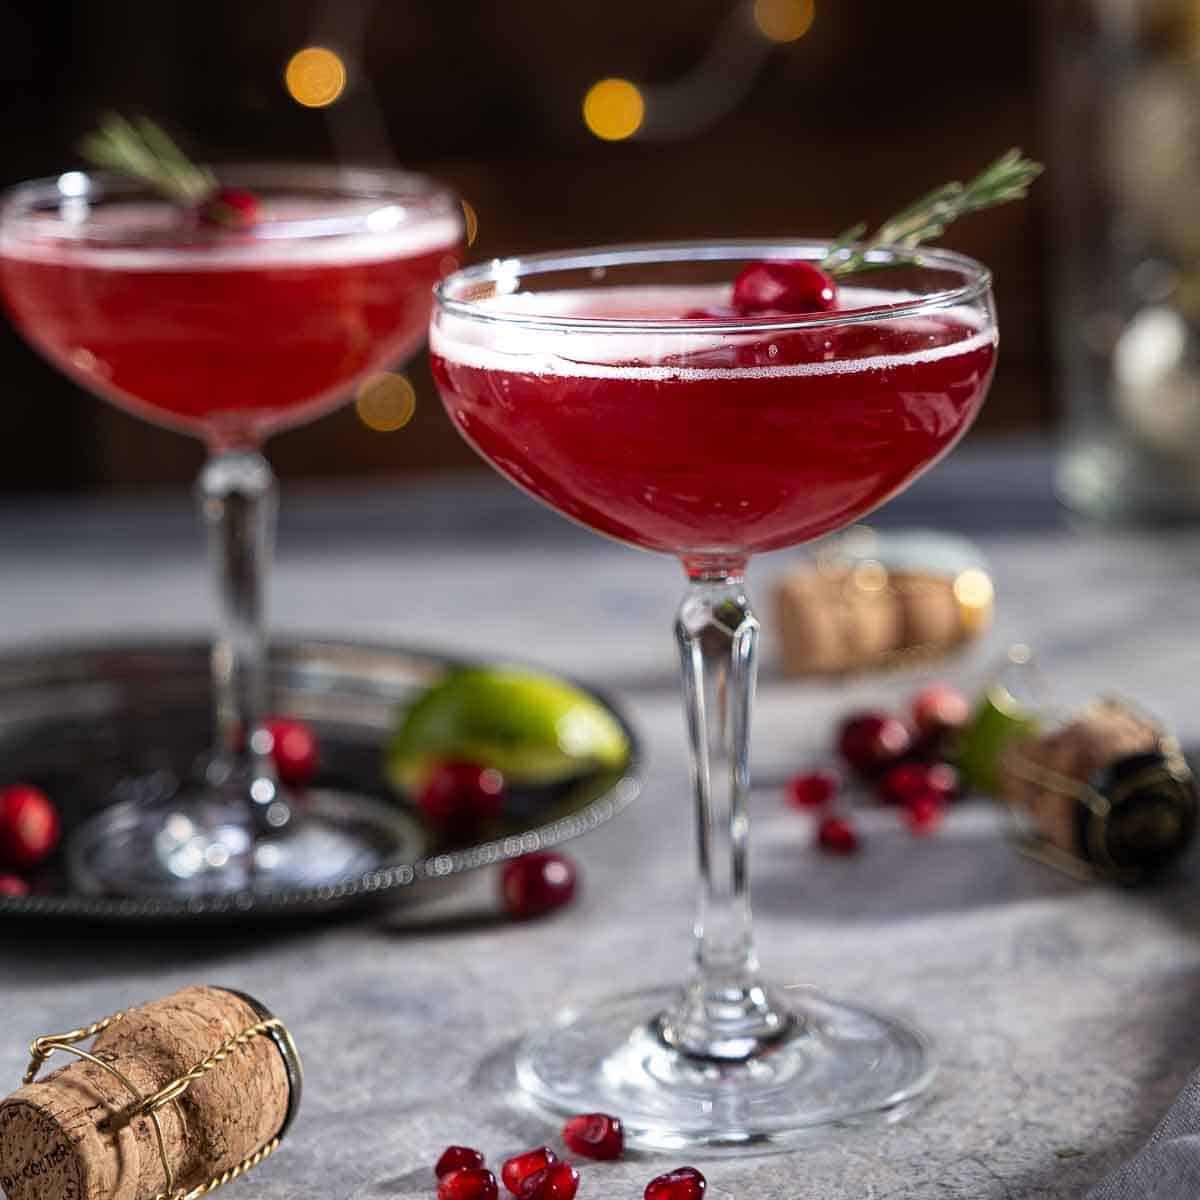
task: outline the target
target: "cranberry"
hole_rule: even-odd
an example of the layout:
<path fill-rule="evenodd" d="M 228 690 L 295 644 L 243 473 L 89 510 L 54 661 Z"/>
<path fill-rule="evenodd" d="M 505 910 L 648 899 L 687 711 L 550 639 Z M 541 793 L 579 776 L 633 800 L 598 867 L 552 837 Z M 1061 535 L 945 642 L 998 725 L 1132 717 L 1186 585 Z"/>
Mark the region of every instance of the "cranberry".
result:
<path fill-rule="evenodd" d="M 579 1184 L 579 1172 L 568 1162 L 556 1162 L 525 1177 L 521 1185 L 519 1194 L 520 1200 L 574 1200 Z"/>
<path fill-rule="evenodd" d="M 468 827 L 496 820 L 503 814 L 505 780 L 499 771 L 466 761 L 442 762 L 435 767 L 418 794 L 417 802 L 426 819 L 437 828 Z"/>
<path fill-rule="evenodd" d="M 619 1118 L 600 1113 L 574 1115 L 562 1128 L 562 1138 L 566 1146 L 575 1154 L 598 1160 L 609 1160 L 617 1158 L 622 1154 L 624 1147 L 623 1127 Z"/>
<path fill-rule="evenodd" d="M 437 1200 L 497 1200 L 499 1193 L 497 1182 L 491 1171 L 484 1168 L 469 1167 L 453 1170 L 440 1179 L 437 1191 Z"/>
<path fill-rule="evenodd" d="M 307 784 L 316 772 L 318 761 L 318 744 L 315 734 L 307 724 L 297 719 L 285 717 L 273 717 L 264 721 L 263 725 L 271 737 L 271 755 L 281 781 L 297 788 Z"/>
<path fill-rule="evenodd" d="M 17 784 L 0 789 L 0 864 L 21 868 L 36 866 L 50 855 L 58 845 L 61 829 L 60 817 L 52 801 L 40 790 L 29 785 Z"/>
<path fill-rule="evenodd" d="M 926 836 L 936 831 L 942 823 L 944 811 L 944 804 L 940 796 L 932 792 L 923 792 L 909 799 L 905 804 L 904 817 L 910 831 L 916 836 Z"/>
<path fill-rule="evenodd" d="M 817 832 L 817 843 L 821 849 L 831 853 L 846 855 L 855 853 L 859 848 L 859 838 L 853 826 L 843 818 L 827 816 L 820 821 Z"/>
<path fill-rule="evenodd" d="M 707 1186 L 705 1177 L 693 1167 L 682 1167 L 657 1177 L 647 1185 L 644 1194 L 644 1200 L 701 1200 Z"/>
<path fill-rule="evenodd" d="M 475 1169 L 485 1167 L 485 1158 L 482 1153 L 470 1147 L 451 1145 L 445 1149 L 435 1165 L 434 1172 L 436 1177 L 440 1179 L 452 1171 L 463 1169 Z"/>
<path fill-rule="evenodd" d="M 904 756 L 910 749 L 913 740 L 906 725 L 894 716 L 875 712 L 866 712 L 852 715 L 844 721 L 839 729 L 838 744 L 840 752 L 850 766 L 865 775 L 877 774 Z"/>
<path fill-rule="evenodd" d="M 0 897 L 21 897 L 29 894 L 29 886 L 24 880 L 17 876 L 6 874 L 0 874 Z"/>
<path fill-rule="evenodd" d="M 514 1195 L 520 1196 L 522 1185 L 528 1177 L 558 1162 L 558 1157 L 552 1149 L 544 1146 L 510 1158 L 504 1162 L 501 1171 L 501 1177 L 506 1189 Z"/>
<path fill-rule="evenodd" d="M 825 808 L 837 795 L 840 783 L 838 776 L 832 771 L 820 769 L 795 775 L 787 785 L 787 796 L 791 805 L 799 809 L 811 810 Z"/>
<path fill-rule="evenodd" d="M 256 194 L 246 189 L 227 187 L 221 187 L 202 203 L 197 212 L 199 223 L 204 226 L 237 231 L 245 231 L 256 225 L 261 218 L 261 202 Z"/>
<path fill-rule="evenodd" d="M 732 298 L 734 307 L 743 315 L 755 315 L 771 313 L 798 314 L 831 311 L 837 304 L 836 286 L 830 277 L 811 263 L 803 261 L 763 261 L 754 263 L 743 269 L 734 282 Z"/>
<path fill-rule="evenodd" d="M 507 864 L 503 870 L 501 882 L 503 899 L 509 912 L 519 918 L 527 918 L 541 915 L 570 902 L 576 890 L 577 872 L 573 862 L 565 856 L 551 852 L 535 852 L 523 856 Z"/>
<path fill-rule="evenodd" d="M 944 683 L 936 683 L 922 689 L 912 698 L 911 707 L 913 719 L 918 732 L 924 736 L 934 736 L 959 730 L 967 723 L 970 715 L 970 705 L 965 696 L 958 690 Z"/>

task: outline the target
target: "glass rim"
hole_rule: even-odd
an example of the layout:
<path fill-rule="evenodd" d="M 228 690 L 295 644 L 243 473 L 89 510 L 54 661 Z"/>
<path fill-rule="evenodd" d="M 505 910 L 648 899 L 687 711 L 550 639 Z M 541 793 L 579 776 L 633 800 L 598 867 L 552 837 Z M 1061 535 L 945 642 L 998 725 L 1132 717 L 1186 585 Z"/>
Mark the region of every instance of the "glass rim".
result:
<path fill-rule="evenodd" d="M 310 238 L 370 231 L 369 214 L 392 204 L 402 205 L 416 216 L 453 216 L 464 223 L 456 193 L 431 176 L 403 168 L 277 161 L 259 162 L 247 161 L 212 165 L 221 185 L 267 188 L 305 188 L 368 202 L 352 213 L 316 218 L 286 217 L 262 221 L 254 234 L 263 239 Z M 55 175 L 25 180 L 0 191 L 0 232 L 7 238 L 22 239 L 22 223 L 37 214 L 39 206 L 143 195 L 168 208 L 171 202 L 139 182 L 109 170 L 70 169 Z M 38 239 L 73 245 L 106 244 L 129 249 L 162 249 L 161 231 L 127 237 L 87 230 L 87 219 L 51 225 L 39 222 Z"/>
<path fill-rule="evenodd" d="M 864 323 L 884 317 L 896 319 L 969 303 L 990 292 L 993 277 L 988 267 L 965 254 L 936 247 L 913 248 L 894 245 L 873 246 L 866 254 L 867 262 L 884 266 L 951 270 L 965 276 L 962 284 L 896 303 L 871 305 L 828 312 L 766 316 L 702 318 L 619 318 L 553 315 L 489 309 L 478 299 L 463 299 L 450 294 L 454 288 L 561 271 L 641 264 L 763 259 L 820 261 L 834 243 L 832 239 L 699 239 L 597 246 L 492 259 L 451 273 L 433 287 L 437 310 L 465 320 L 550 332 L 624 333 L 737 333 L 778 332 Z"/>

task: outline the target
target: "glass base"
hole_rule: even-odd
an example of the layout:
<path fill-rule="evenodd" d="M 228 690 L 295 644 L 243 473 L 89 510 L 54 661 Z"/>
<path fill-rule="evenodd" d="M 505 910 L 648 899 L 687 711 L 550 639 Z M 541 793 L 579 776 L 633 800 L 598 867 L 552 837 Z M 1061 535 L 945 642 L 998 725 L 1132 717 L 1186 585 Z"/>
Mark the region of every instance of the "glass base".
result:
<path fill-rule="evenodd" d="M 175 794 L 121 801 L 101 811 L 78 830 L 68 845 L 68 866 L 76 889 L 94 895 L 173 899 L 252 892 L 271 894 L 334 884 L 398 861 L 414 861 L 424 853 L 426 839 L 418 823 L 399 809 L 373 799 L 339 791 L 310 790 L 286 798 L 291 817 L 282 829 L 263 833 L 246 824 L 245 807 L 231 804 L 219 789 L 189 788 Z"/>
<path fill-rule="evenodd" d="M 904 1022 L 859 1007 L 833 1001 L 805 988 L 784 993 L 795 1019 L 793 1030 L 743 1062 L 722 1062 L 693 1058 L 667 1045 L 658 1034 L 660 1015 L 678 1002 L 678 990 L 665 988 L 616 998 L 587 1009 L 564 1012 L 549 1029 L 526 1040 L 517 1053 L 516 1070 L 519 1085 L 537 1106 L 561 1115 L 601 1110 L 621 1116 L 630 1145 L 655 1150 L 690 1149 L 726 1154 L 759 1153 L 812 1137 L 831 1126 L 901 1119 L 932 1082 L 937 1068 L 929 1040 Z"/>

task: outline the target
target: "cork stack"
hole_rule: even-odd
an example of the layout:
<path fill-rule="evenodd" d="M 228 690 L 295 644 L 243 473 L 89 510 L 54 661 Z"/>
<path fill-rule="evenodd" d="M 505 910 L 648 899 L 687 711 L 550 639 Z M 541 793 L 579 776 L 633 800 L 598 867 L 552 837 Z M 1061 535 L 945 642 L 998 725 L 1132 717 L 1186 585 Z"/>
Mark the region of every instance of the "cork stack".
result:
<path fill-rule="evenodd" d="M 152 1200 L 167 1184 L 152 1122 L 148 1115 L 122 1120 L 135 1100 L 114 1074 L 93 1063 L 72 1058 L 67 1065 L 0 1101 L 0 1188 L 10 1200 Z M 282 1133 L 298 1100 L 299 1064 L 289 1038 L 258 1037 L 233 1049 L 228 1058 L 193 1082 L 185 1093 L 159 1110 L 159 1118 L 177 1189 L 188 1190 L 230 1169 Z M 214 987 L 191 987 L 131 1011 L 98 1035 L 90 1051 L 113 1065 L 144 1098 L 189 1071 L 224 1042 L 270 1015 L 257 1003 L 237 993 Z"/>

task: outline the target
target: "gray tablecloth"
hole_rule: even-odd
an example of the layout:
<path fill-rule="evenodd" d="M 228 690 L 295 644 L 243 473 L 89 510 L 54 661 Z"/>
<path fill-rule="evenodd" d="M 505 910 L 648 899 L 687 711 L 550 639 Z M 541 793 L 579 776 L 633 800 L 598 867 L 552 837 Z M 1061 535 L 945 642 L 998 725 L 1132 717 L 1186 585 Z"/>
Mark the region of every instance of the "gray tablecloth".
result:
<path fill-rule="evenodd" d="M 683 740 L 669 625 L 683 582 L 669 562 L 614 546 L 544 512 L 497 480 L 467 479 L 420 485 L 287 489 L 271 607 L 277 628 L 413 640 L 467 653 L 523 655 L 587 677 L 621 695 L 646 734 L 651 759 L 644 797 L 623 817 L 575 846 L 587 886 L 574 908 L 547 922 L 511 927 L 496 916 L 494 877 L 481 873 L 464 891 L 381 920 L 304 931 L 111 939 L 0 929 L 0 1084 L 17 1084 L 28 1039 L 195 981 L 224 983 L 262 996 L 288 1019 L 308 1060 L 306 1106 L 284 1151 L 240 1188 L 265 1199 L 429 1197 L 432 1161 L 447 1142 L 471 1142 L 495 1158 L 541 1138 L 538 1126 L 508 1110 L 494 1088 L 513 1039 L 564 1003 L 680 977 L 685 965 L 693 874 Z M 905 1012 L 938 1035 L 944 1067 L 931 1102 L 908 1122 L 780 1156 L 706 1163 L 711 1195 L 745 1200 L 1078 1197 L 1141 1144 L 1200 1060 L 1200 911 L 1194 867 L 1157 890 L 1135 893 L 1084 887 L 1013 854 L 985 805 L 957 809 L 941 837 L 913 840 L 887 814 L 868 814 L 865 853 L 852 862 L 815 855 L 804 819 L 783 807 L 778 781 L 826 747 L 833 718 L 852 705 L 900 701 L 912 684 L 902 676 L 820 687 L 784 681 L 767 664 L 756 720 L 754 890 L 763 960 L 780 982 L 816 984 Z M 886 524 L 934 524 L 972 534 L 988 551 L 999 587 L 999 622 L 986 647 L 954 665 L 950 676 L 972 688 L 1007 640 L 1032 640 L 1067 701 L 1116 686 L 1200 741 L 1197 692 L 1200 537 L 1104 535 L 1070 528 L 1052 505 L 1044 449 L 964 447 L 891 508 Z M 0 644 L 139 629 L 196 631 L 208 614 L 199 543 L 181 487 L 179 497 L 0 504 Z M 636 1159 L 586 1170 L 584 1195 L 633 1199 L 665 1160 Z M 757 563 L 750 582 L 765 614 L 769 583 L 789 559 L 776 555 Z"/>

